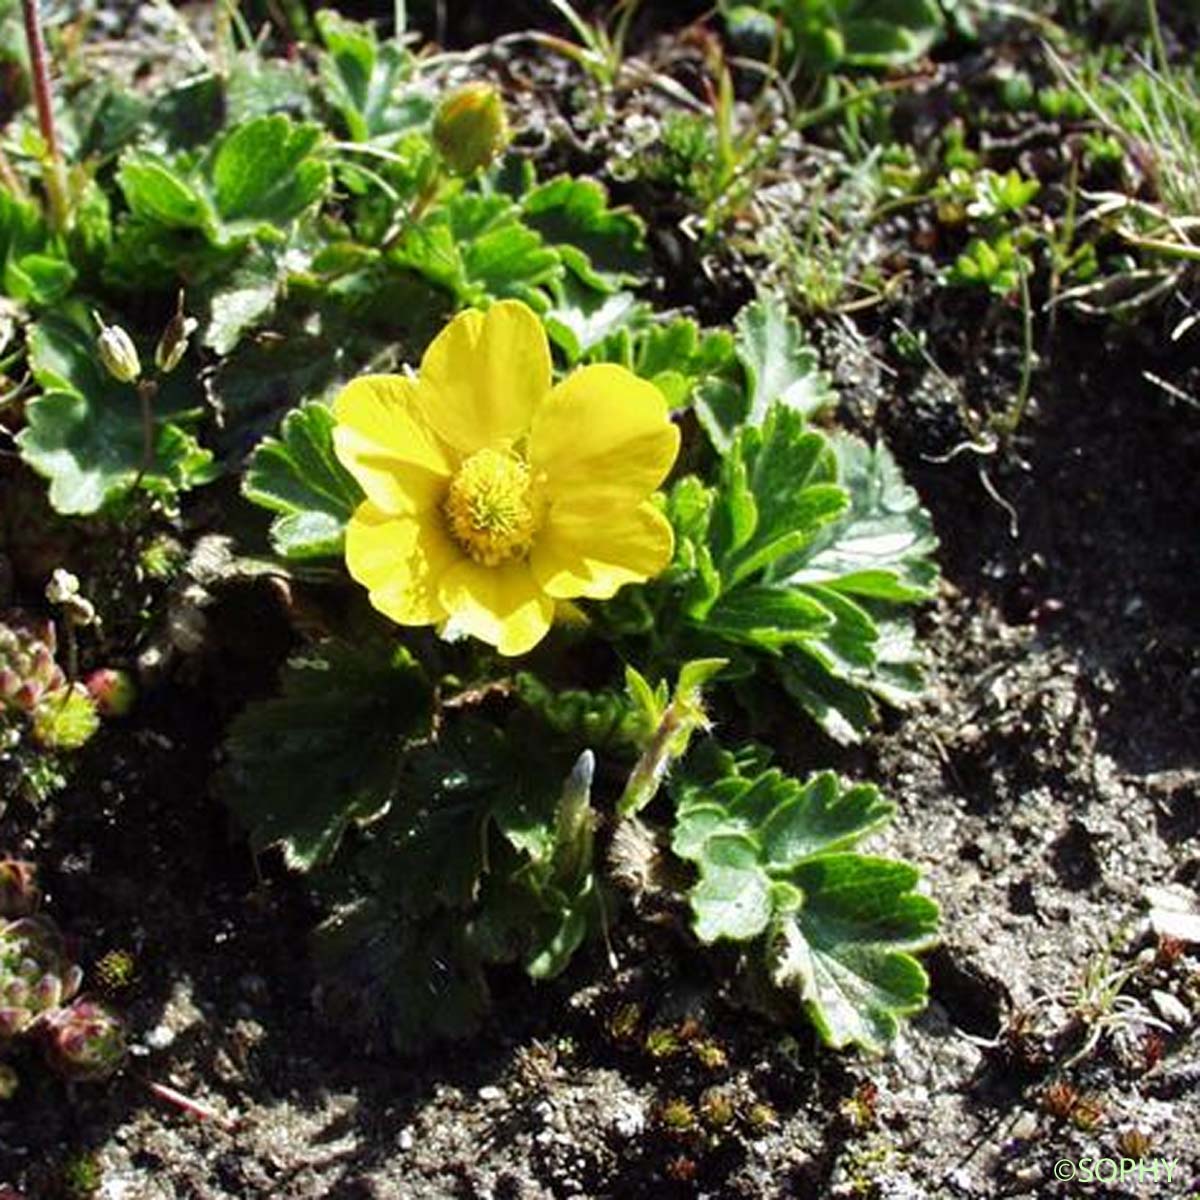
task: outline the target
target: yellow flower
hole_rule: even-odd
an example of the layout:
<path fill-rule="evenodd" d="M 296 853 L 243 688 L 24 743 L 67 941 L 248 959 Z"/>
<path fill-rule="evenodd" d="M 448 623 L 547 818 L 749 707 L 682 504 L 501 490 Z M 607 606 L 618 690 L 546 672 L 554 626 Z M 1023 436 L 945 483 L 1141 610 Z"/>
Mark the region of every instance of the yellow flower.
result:
<path fill-rule="evenodd" d="M 651 498 L 675 461 L 680 440 L 660 390 L 618 365 L 583 366 L 554 387 L 549 348 L 540 319 L 521 302 L 503 301 L 486 311 L 462 312 L 433 341 L 422 360 L 419 377 L 367 376 L 353 381 L 335 401 L 334 450 L 367 494 L 347 529 L 346 558 L 351 575 L 368 589 L 373 606 L 401 625 L 435 625 L 482 639 L 507 656 L 527 652 L 550 628 L 557 600 L 610 598 L 625 583 L 644 581 L 665 568 L 673 552 L 672 528 Z"/>

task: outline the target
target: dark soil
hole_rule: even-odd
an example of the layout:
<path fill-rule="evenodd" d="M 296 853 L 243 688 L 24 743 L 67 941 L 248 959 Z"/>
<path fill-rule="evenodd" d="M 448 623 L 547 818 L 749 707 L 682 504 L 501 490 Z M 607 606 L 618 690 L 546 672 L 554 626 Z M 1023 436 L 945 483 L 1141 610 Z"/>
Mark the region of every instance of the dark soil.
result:
<path fill-rule="evenodd" d="M 966 450 L 972 414 L 1006 409 L 1015 390 L 1014 329 L 1003 320 L 964 348 L 962 332 L 979 318 L 967 302 L 918 282 L 891 307 L 813 326 L 841 378 L 846 422 L 887 439 L 936 520 L 946 583 L 920 623 L 930 657 L 930 697 L 914 712 L 892 715 L 862 750 L 842 751 L 802 724 L 781 756 L 876 782 L 899 806 L 896 821 L 873 846 L 916 862 L 943 911 L 944 944 L 928 957 L 933 1002 L 879 1062 L 821 1050 L 805 1027 L 788 1033 L 746 1013 L 668 922 L 616 944 L 616 972 L 597 950 L 551 987 L 497 977 L 494 1014 L 480 1037 L 409 1062 L 366 1054 L 353 1032 L 320 1023 L 304 947 L 316 914 L 301 886 L 270 859 L 257 865 L 210 789 L 227 717 L 269 683 L 290 642 L 278 596 L 265 584 L 228 588 L 208 623 L 222 638 L 144 701 L 131 724 L 106 728 L 49 814 L 9 813 L 30 832 L 14 848 L 46 865 L 50 912 L 81 937 L 88 961 L 117 946 L 135 951 L 140 977 L 121 997 L 137 1043 L 129 1068 L 110 1086 L 67 1089 L 35 1069 L 0 1117 L 0 1178 L 32 1197 L 63 1196 L 63 1164 L 94 1151 L 107 1198 L 513 1198 L 724 1196 L 1185 1196 L 1200 1186 L 1200 959 L 1160 948 L 1146 926 L 1146 888 L 1174 886 L 1194 902 L 1200 879 L 1197 613 L 1200 609 L 1200 417 L 1143 378 L 1147 369 L 1194 393 L 1200 363 L 1156 328 L 1121 332 L 1062 319 L 1042 350 L 1033 403 L 1012 444 L 985 456 Z M 746 263 L 723 261 L 715 284 L 663 256 L 660 285 L 710 319 L 735 311 L 751 282 Z M 1173 1185 L 1056 1183 L 1053 1163 L 1086 1156 L 1177 1159 Z M 707 1106 L 725 1096 L 736 1115 L 718 1132 L 671 1131 L 671 1101 Z M 928 363 L 902 364 L 888 347 L 896 319 L 931 332 Z M 677 1056 L 655 1057 L 643 1048 L 649 1029 L 684 1023 L 691 1039 Z M 207 1118 L 153 1095 L 163 1083 L 211 1112 Z M 1098 981 L 1125 968 L 1131 974 L 1115 1002 Z M 704 1066 L 694 1045 L 706 1040 L 720 1051 Z"/>

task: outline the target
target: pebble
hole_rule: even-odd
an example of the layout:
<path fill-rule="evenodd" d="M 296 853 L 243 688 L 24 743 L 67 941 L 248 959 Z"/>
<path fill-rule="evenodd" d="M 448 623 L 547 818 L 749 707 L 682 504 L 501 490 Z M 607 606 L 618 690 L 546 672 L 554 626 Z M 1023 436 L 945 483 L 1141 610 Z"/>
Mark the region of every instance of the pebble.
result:
<path fill-rule="evenodd" d="M 1038 1128 L 1038 1118 L 1033 1112 L 1024 1111 L 1013 1125 L 1010 1132 L 1010 1137 L 1022 1141 L 1031 1139 L 1036 1135 Z"/>
<path fill-rule="evenodd" d="M 160 1024 L 146 1034 L 144 1038 L 145 1043 L 153 1049 L 158 1050 L 164 1049 L 173 1044 L 177 1036 L 176 1032 L 168 1026 Z"/>
<path fill-rule="evenodd" d="M 415 1136 L 411 1127 L 405 1127 L 399 1133 L 397 1139 L 398 1148 L 403 1152 L 411 1151 L 415 1143 Z"/>
<path fill-rule="evenodd" d="M 640 1104 L 633 1101 L 617 1105 L 612 1121 L 612 1128 L 620 1137 L 631 1138 L 641 1134 L 646 1128 L 646 1115 L 644 1107 Z"/>
<path fill-rule="evenodd" d="M 946 1177 L 946 1181 L 952 1189 L 961 1194 L 969 1196 L 979 1195 L 975 1179 L 967 1169 L 962 1167 L 951 1170 Z"/>
<path fill-rule="evenodd" d="M 1170 993 L 1159 989 L 1153 989 L 1150 994 L 1154 1005 L 1161 1017 L 1170 1024 L 1181 1029 L 1189 1027 L 1192 1022 L 1191 1014 L 1188 1008 L 1176 997 Z"/>
<path fill-rule="evenodd" d="M 492 1085 L 486 1085 L 478 1089 L 477 1095 L 480 1100 L 487 1103 L 492 1103 L 501 1100 L 504 1095 L 503 1090 L 499 1087 Z"/>

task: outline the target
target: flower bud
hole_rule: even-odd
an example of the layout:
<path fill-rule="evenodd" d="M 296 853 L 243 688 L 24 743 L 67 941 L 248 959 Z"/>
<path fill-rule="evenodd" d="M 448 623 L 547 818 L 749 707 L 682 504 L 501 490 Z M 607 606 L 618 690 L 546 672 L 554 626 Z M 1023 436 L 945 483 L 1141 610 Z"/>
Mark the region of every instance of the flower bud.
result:
<path fill-rule="evenodd" d="M 441 102 L 434 119 L 433 138 L 437 150 L 445 165 L 455 175 L 466 176 L 486 167 L 503 151 L 509 141 L 509 129 L 502 98 L 492 85 L 484 83 L 471 83 L 453 92 Z"/>
<path fill-rule="evenodd" d="M 46 597 L 49 602 L 56 605 L 65 603 L 78 594 L 80 585 L 78 578 L 64 568 L 59 567 L 54 570 L 45 590 Z"/>
<path fill-rule="evenodd" d="M 97 348 L 101 362 L 112 377 L 123 383 L 134 383 L 141 375 L 141 365 L 136 347 L 128 333 L 120 326 L 102 324 L 97 341 Z"/>
<path fill-rule="evenodd" d="M 777 19 L 753 4 L 738 4 L 727 11 L 725 18 L 730 42 L 738 54 L 764 62 L 770 61 L 776 50 L 776 44 L 790 42 L 790 37 Z M 780 48 L 786 56 L 790 48 L 787 44 L 781 44 Z"/>
<path fill-rule="evenodd" d="M 552 858 L 553 882 L 570 890 L 581 885 L 592 866 L 595 820 L 591 804 L 591 790 L 596 759 L 590 749 L 582 752 L 564 784 L 556 818 L 555 841 Z"/>
<path fill-rule="evenodd" d="M 177 311 L 163 331 L 155 350 L 155 365 L 162 374 L 169 374 L 176 368 L 187 350 L 191 334 L 197 329 L 198 323 L 196 319 L 185 315 L 183 304 L 183 295 L 181 291 Z"/>
<path fill-rule="evenodd" d="M 136 699 L 136 685 L 128 672 L 109 668 L 103 668 L 92 672 L 85 681 L 86 686 L 100 715 L 107 718 L 125 716 L 130 712 Z"/>

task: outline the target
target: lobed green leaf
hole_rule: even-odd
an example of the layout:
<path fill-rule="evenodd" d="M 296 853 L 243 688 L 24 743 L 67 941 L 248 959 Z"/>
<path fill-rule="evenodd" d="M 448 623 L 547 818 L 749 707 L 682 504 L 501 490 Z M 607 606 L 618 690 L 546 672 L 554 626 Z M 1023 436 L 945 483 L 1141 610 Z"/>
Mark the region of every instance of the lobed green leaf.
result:
<path fill-rule="evenodd" d="M 308 403 L 288 414 L 282 423 L 279 438 L 266 438 L 257 448 L 243 479 L 242 492 L 248 499 L 278 514 L 271 527 L 271 541 L 276 552 L 288 558 L 307 559 L 342 554 L 345 525 L 364 497 L 360 487 L 335 456 L 332 438 L 335 421 L 332 412 L 320 403 Z"/>
<path fill-rule="evenodd" d="M 247 831 L 256 851 L 280 843 L 289 866 L 305 872 L 331 859 L 349 825 L 378 818 L 395 799 L 399 766 L 406 744 L 427 733 L 432 714 L 432 693 L 408 651 L 399 648 L 383 653 L 374 645 L 349 646 L 331 641 L 310 657 L 294 659 L 285 670 L 281 696 L 249 706 L 233 723 L 227 741 L 230 760 L 219 781 L 223 795 Z"/>

